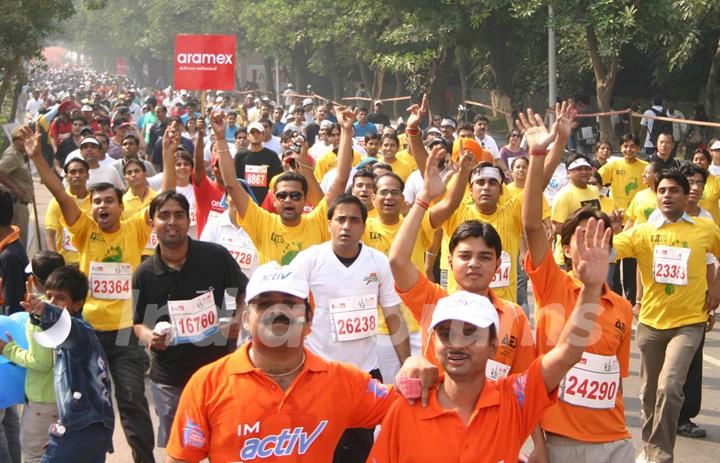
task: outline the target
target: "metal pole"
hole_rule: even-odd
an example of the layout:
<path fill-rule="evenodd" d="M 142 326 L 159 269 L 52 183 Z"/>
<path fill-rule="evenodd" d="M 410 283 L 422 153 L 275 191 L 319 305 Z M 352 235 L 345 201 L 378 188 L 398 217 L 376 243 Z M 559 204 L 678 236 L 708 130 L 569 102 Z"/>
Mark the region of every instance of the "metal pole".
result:
<path fill-rule="evenodd" d="M 279 66 L 279 62 L 277 56 L 275 56 L 275 78 L 276 100 L 276 105 L 280 106 L 280 87 Z"/>
<path fill-rule="evenodd" d="M 557 96 L 557 81 L 556 58 L 556 42 L 554 24 L 554 12 L 552 6 L 548 5 L 548 80 L 548 108 L 554 108 Z M 550 116 L 554 119 L 554 115 Z"/>

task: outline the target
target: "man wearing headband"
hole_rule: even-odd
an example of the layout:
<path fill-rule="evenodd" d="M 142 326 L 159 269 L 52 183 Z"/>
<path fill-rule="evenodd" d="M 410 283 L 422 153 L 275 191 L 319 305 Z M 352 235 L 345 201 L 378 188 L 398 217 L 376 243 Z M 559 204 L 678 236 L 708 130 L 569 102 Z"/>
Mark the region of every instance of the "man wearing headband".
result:
<path fill-rule="evenodd" d="M 570 182 L 558 192 L 554 200 L 552 208 L 551 219 L 557 239 L 555 251 L 555 260 L 560 266 L 565 264 L 561 246 L 559 242 L 562 225 L 574 211 L 583 207 L 590 207 L 599 211 L 601 209 L 598 188 L 588 185 L 592 172 L 592 167 L 588 160 L 581 154 L 577 154 L 571 157 L 567 165 L 568 175 Z"/>
<path fill-rule="evenodd" d="M 304 342 L 311 330 L 313 314 L 308 301 L 309 289 L 307 279 L 291 269 L 272 262 L 258 267 L 248 283 L 245 298 L 247 306 L 242 316 L 245 329 L 250 333 L 252 340 L 233 353 L 201 369 L 193 375 L 183 392 L 167 449 L 169 463 L 201 460 L 208 457 L 211 461 L 251 461 L 262 458 L 290 457 L 293 461 L 332 462 L 335 446 L 346 428 L 373 427 L 380 422 L 397 396 L 394 390 L 349 365 L 327 361 L 304 347 Z"/>
<path fill-rule="evenodd" d="M 427 409 L 401 400 L 395 401 L 383 422 L 379 437 L 369 458 L 371 462 L 465 461 L 517 462 L 521 447 L 540 420 L 543 412 L 557 400 L 557 389 L 562 379 L 574 364 L 579 361 L 593 331 L 600 307 L 599 302 L 602 286 L 607 276 L 607 263 L 609 256 L 609 231 L 593 219 L 576 231 L 581 263 L 580 279 L 582 288 L 571 320 L 563 330 L 554 349 L 533 361 L 528 370 L 497 381 L 488 381 L 484 374 L 488 361 L 501 346 L 500 332 L 497 310 L 487 297 L 463 291 L 439 300 L 432 315 L 431 325 L 434 335 L 433 349 L 445 373 L 437 387 L 431 390 Z M 412 445 L 407 444 L 408 436 L 412 436 Z"/>

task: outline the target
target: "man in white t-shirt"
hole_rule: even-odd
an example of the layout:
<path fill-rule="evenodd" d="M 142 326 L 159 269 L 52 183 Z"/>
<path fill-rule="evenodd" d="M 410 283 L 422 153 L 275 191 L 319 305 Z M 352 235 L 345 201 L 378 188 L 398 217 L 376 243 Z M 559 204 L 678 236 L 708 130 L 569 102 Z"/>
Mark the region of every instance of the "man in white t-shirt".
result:
<path fill-rule="evenodd" d="M 715 176 L 720 175 L 720 140 L 716 140 L 711 143 L 709 148 L 712 158 L 712 163 L 708 169 L 711 174 Z"/>
<path fill-rule="evenodd" d="M 73 159 L 80 158 L 84 159 L 89 165 L 89 178 L 87 183 L 88 187 L 95 184 L 102 183 L 110 183 L 117 188 L 121 190 L 125 190 L 125 186 L 123 181 L 117 171 L 112 165 L 115 161 L 107 156 L 105 165 L 101 162 L 102 150 L 100 142 L 94 137 L 86 137 L 81 141 L 78 154 L 74 151 L 66 157 L 65 165 Z"/>
<path fill-rule="evenodd" d="M 31 98 L 27 101 L 26 108 L 26 113 L 32 118 L 36 117 L 43 104 L 43 100 L 42 100 L 38 91 L 34 91 Z"/>
<path fill-rule="evenodd" d="M 262 144 L 264 148 L 270 149 L 276 153 L 280 157 L 283 151 L 280 140 L 280 138 L 272 135 L 272 122 L 268 119 L 261 119 L 259 122 L 263 125 L 264 129 L 264 136 Z"/>
<path fill-rule="evenodd" d="M 489 125 L 489 119 L 483 115 L 477 115 L 473 120 L 475 136 L 476 140 L 480 143 L 483 148 L 491 153 L 494 159 L 500 158 L 499 150 L 496 141 L 486 133 Z"/>
<path fill-rule="evenodd" d="M 377 379 L 381 379 L 376 351 L 376 332 L 379 308 L 383 311 L 395 349 L 401 363 L 410 355 L 407 329 L 400 308 L 401 301 L 394 288 L 394 284 L 387 257 L 380 252 L 360 242 L 365 226 L 367 211 L 361 200 L 351 195 L 343 194 L 334 201 L 328 211 L 331 240 L 311 247 L 299 253 L 289 266 L 307 279 L 314 299 L 313 329 L 306 341 L 306 347 L 315 353 L 329 360 L 349 363 L 363 371 L 368 372 Z M 366 429 L 352 429 L 345 432 L 336 449 L 334 461 L 365 462 L 371 448 L 373 431 Z"/>

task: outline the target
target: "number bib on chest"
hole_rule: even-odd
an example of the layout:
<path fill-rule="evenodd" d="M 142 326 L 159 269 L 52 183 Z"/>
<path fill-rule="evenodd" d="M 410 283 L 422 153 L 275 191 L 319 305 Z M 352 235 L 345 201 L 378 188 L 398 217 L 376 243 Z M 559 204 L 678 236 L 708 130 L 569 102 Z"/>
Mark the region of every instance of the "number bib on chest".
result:
<path fill-rule="evenodd" d="M 343 342 L 367 338 L 376 335 L 377 318 L 378 314 L 377 307 L 377 299 L 375 295 L 365 295 L 340 298 L 330 299 L 329 304 L 329 310 L 333 327 L 334 336 L 336 341 Z"/>
<path fill-rule="evenodd" d="M 197 213 L 195 208 L 191 208 L 189 211 L 190 226 L 192 227 L 197 225 Z"/>
<path fill-rule="evenodd" d="M 688 285 L 688 261 L 691 250 L 687 248 L 683 248 L 660 245 L 655 245 L 653 253 L 653 269 L 654 279 L 657 283 L 679 285 Z"/>
<path fill-rule="evenodd" d="M 494 276 L 490 284 L 490 288 L 507 287 L 510 283 L 510 276 L 512 264 L 510 256 L 506 251 L 502 251 L 501 256 L 501 263 Z"/>
<path fill-rule="evenodd" d="M 245 165 L 245 179 L 251 187 L 266 187 L 268 183 L 267 173 L 268 169 L 268 165 L 262 165 L 258 166 L 254 165 Z"/>
<path fill-rule="evenodd" d="M 569 371 L 561 382 L 558 397 L 562 401 L 572 405 L 595 409 L 611 409 L 615 407 L 616 396 L 618 392 L 620 379 L 619 370 L 619 364 L 616 356 L 605 356 L 584 352 L 581 360 Z"/>
<path fill-rule="evenodd" d="M 70 252 L 78 252 L 77 248 L 73 245 L 72 241 L 71 236 L 67 229 L 63 228 L 62 245 L 63 249 Z"/>
<path fill-rule="evenodd" d="M 223 231 L 221 235 L 221 245 L 224 246 L 244 271 L 251 270 L 256 255 L 256 251 L 251 240 L 243 237 L 238 237 L 234 235 L 234 233 Z"/>
<path fill-rule="evenodd" d="M 213 335 L 219 331 L 217 312 L 215 304 L 214 295 L 211 290 L 190 300 L 168 301 L 168 310 L 175 334 L 174 341 L 177 344 L 192 343 L 199 342 Z"/>
<path fill-rule="evenodd" d="M 124 300 L 131 298 L 131 288 L 132 268 L 130 264 L 124 263 L 100 262 L 90 262 L 90 291 L 92 296 L 99 299 Z"/>
<path fill-rule="evenodd" d="M 146 249 L 154 250 L 156 247 L 158 243 L 158 239 L 156 234 L 153 230 L 150 235 L 148 241 L 145 246 L 145 250 Z"/>
<path fill-rule="evenodd" d="M 495 361 L 491 359 L 488 359 L 486 365 L 486 378 L 493 380 L 497 380 L 499 379 L 506 378 L 508 375 L 511 367 L 502 363 Z"/>

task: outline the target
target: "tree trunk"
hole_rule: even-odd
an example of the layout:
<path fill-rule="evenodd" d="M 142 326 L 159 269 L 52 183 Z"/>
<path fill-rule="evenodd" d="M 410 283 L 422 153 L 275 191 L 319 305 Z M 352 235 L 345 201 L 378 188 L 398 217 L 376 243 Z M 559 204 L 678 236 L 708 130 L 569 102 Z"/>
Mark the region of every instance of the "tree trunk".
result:
<path fill-rule="evenodd" d="M 610 64 L 609 68 L 605 65 L 600 54 L 598 41 L 592 25 L 586 26 L 586 40 L 590 54 L 595 77 L 596 89 L 596 98 L 600 112 L 610 111 L 610 101 L 616 77 L 620 69 L 619 62 L 618 51 L 614 50 L 610 58 Z M 611 144 L 614 148 L 618 146 L 618 141 L 609 116 L 600 117 L 600 139 Z"/>
<path fill-rule="evenodd" d="M 470 93 L 468 78 L 469 71 L 468 66 L 468 60 L 467 58 L 469 54 L 464 48 L 458 48 L 456 52 L 456 65 L 457 65 L 460 82 L 461 90 L 461 104 L 465 104 L 464 102 L 469 99 Z"/>
<path fill-rule="evenodd" d="M 452 52 L 443 46 L 438 50 L 436 59 L 433 62 L 427 74 L 426 82 L 427 90 L 423 89 L 421 90 L 429 93 L 430 106 L 436 108 L 438 112 L 448 114 L 446 95 L 448 76 L 451 71 L 451 66 L 446 65 L 448 64 L 447 55 Z"/>
<path fill-rule="evenodd" d="M 372 89 L 374 84 L 373 79 L 371 75 L 371 71 L 368 66 L 363 61 L 358 62 L 358 67 L 360 72 L 360 76 L 361 80 L 364 84 L 366 89 Z M 354 92 L 353 95 L 348 96 L 354 96 Z"/>
<path fill-rule="evenodd" d="M 711 121 L 715 119 L 715 97 L 718 74 L 718 68 L 720 65 L 720 40 L 719 38 L 714 55 L 711 61 L 711 65 L 709 70 L 705 87 L 705 103 L 706 113 Z"/>
<path fill-rule="evenodd" d="M 372 100 L 380 99 L 383 91 L 385 71 L 381 70 L 376 70 L 371 95 Z M 366 102 L 359 101 L 358 105 L 359 107 L 361 102 L 364 105 L 370 105 Z"/>
<path fill-rule="evenodd" d="M 510 114 L 512 113 L 512 99 L 516 92 L 512 76 L 512 69 L 511 64 L 512 54 L 507 46 L 509 31 L 508 27 L 501 23 L 500 16 L 502 12 L 498 10 L 488 17 L 485 23 L 485 38 L 488 46 L 491 70 L 496 84 L 495 96 L 502 110 Z M 514 124 L 512 116 L 505 116 L 508 130 L 511 130 Z"/>
<path fill-rule="evenodd" d="M 329 75 L 333 91 L 333 100 L 340 101 L 342 97 L 343 85 L 342 78 L 339 72 L 335 71 L 333 67 L 336 62 L 336 56 L 334 46 L 331 41 L 324 45 L 325 62 L 331 64 Z"/>
<path fill-rule="evenodd" d="M 18 105 L 22 91 L 22 88 L 24 84 L 24 78 L 18 78 L 15 85 L 12 102 L 12 106 L 10 114 L 9 121 L 14 121 L 17 119 L 17 115 Z M 23 117 L 21 120 L 25 119 Z"/>
<path fill-rule="evenodd" d="M 2 83 L 0 85 L 0 112 L 8 90 L 18 68 L 20 64 L 21 60 L 21 56 L 19 52 L 16 52 L 12 60 L 8 66 L 5 70 L 3 77 Z"/>
<path fill-rule="evenodd" d="M 265 90 L 269 92 L 274 96 L 276 90 L 275 87 L 274 66 L 274 62 L 273 58 L 269 57 L 265 57 L 264 62 L 266 80 L 266 88 Z"/>
<path fill-rule="evenodd" d="M 295 88 L 298 93 L 303 93 L 308 80 L 308 69 L 307 65 L 308 59 L 305 49 L 302 43 L 296 43 L 291 54 L 291 61 L 294 72 L 295 84 Z"/>

